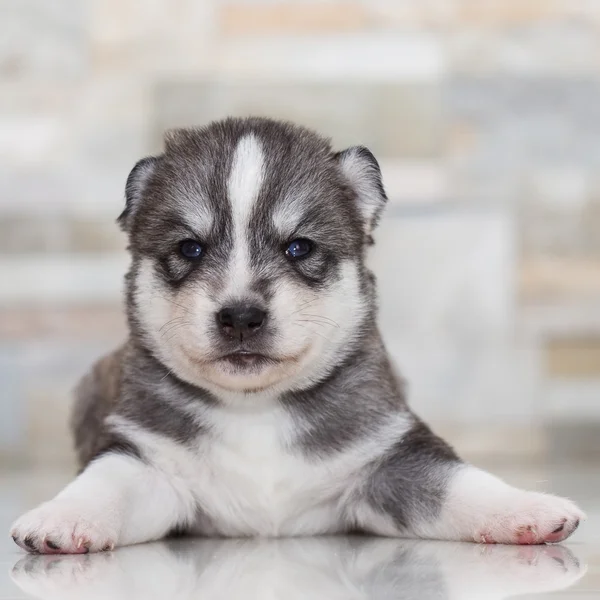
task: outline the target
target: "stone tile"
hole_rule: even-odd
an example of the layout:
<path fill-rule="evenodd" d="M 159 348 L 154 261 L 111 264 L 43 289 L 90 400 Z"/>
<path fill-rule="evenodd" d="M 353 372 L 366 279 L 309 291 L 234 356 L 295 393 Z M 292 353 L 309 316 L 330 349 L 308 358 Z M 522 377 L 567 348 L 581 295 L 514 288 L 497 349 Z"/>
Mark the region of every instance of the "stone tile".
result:
<path fill-rule="evenodd" d="M 598 240 L 600 233 L 600 222 L 599 215 L 600 211 L 596 208 L 589 208 L 580 212 L 572 212 L 541 210 L 530 210 L 523 216 L 521 227 L 522 250 L 525 260 L 534 260 L 538 258 L 580 260 L 585 262 L 590 261 L 600 261 L 600 244 Z"/>
<path fill-rule="evenodd" d="M 373 23 L 382 28 L 397 28 L 401 30 L 412 29 L 426 29 L 436 31 L 443 31 L 451 25 L 456 19 L 456 0 L 421 0 L 417 3 L 413 0 L 369 0 L 365 3 L 368 7 Z"/>
<path fill-rule="evenodd" d="M 369 15 L 367 7 L 359 2 L 341 2 L 337 1 L 317 2 L 312 1 L 306 2 L 276 3 L 270 2 L 258 3 L 234 2 L 223 2 L 219 9 L 218 24 L 220 33 L 227 35 L 261 35 L 289 33 L 293 34 L 304 33 L 327 32 L 337 33 L 364 29 L 369 24 Z"/>
<path fill-rule="evenodd" d="M 600 337 L 589 336 L 582 337 L 549 339 L 544 345 L 546 369 L 549 376 L 573 379 L 586 378 L 596 378 L 600 380 Z"/>
<path fill-rule="evenodd" d="M 38 462 L 59 463 L 69 459 L 71 452 L 71 439 L 68 433 L 68 417 L 72 401 L 72 390 L 79 379 L 99 357 L 119 344 L 123 338 L 117 335 L 111 340 L 106 336 L 95 339 L 88 338 L 83 340 L 53 338 L 26 340 L 5 340 L 0 337 L 0 373 L 9 368 L 12 385 L 7 388 L 8 394 L 4 395 L 0 413 L 3 418 L 0 428 L 0 434 L 5 427 L 14 429 L 11 436 L 0 437 L 0 455 L 10 452 L 24 460 L 34 459 Z"/>
<path fill-rule="evenodd" d="M 96 77 L 82 88 L 78 98 L 77 108 L 72 116 L 72 123 L 76 129 L 79 150 L 91 161 L 100 168 L 106 165 L 113 166 L 122 160 L 136 160 L 147 148 L 145 134 L 151 114 L 150 98 L 147 89 L 142 82 L 118 75 Z"/>
<path fill-rule="evenodd" d="M 0 157 L 3 163 L 13 169 L 25 169 L 33 167 L 57 167 L 72 157 L 74 133 L 69 125 L 81 86 L 73 84 L 57 85 L 57 83 L 20 81 L 16 83 L 2 82 L 2 94 L 0 94 Z"/>
<path fill-rule="evenodd" d="M 78 0 L 63 0 L 52 2 L 41 0 L 4 0 L 0 10 L 3 33 L 0 39 L 0 77 L 5 80 L 22 79 L 50 80 L 79 78 L 84 76 L 88 59 L 85 25 L 85 3 Z"/>
<path fill-rule="evenodd" d="M 386 211 L 385 218 L 393 214 L 395 205 L 422 205 L 442 202 L 448 200 L 451 191 L 448 173 L 443 160 L 424 160 L 388 159 L 379 157 L 379 162 L 386 192 L 389 199 L 389 206 Z"/>
<path fill-rule="evenodd" d="M 89 22 L 90 50 L 94 72 L 102 74 L 111 74 L 151 76 L 159 72 L 172 74 L 195 73 L 211 67 L 218 52 L 215 52 L 215 1 L 199 2 L 195 0 L 154 0 L 150 3 L 143 0 L 89 0 Z"/>
<path fill-rule="evenodd" d="M 69 423 L 72 401 L 72 391 L 77 379 L 75 378 L 59 382 L 38 379 L 38 384 L 29 386 L 25 399 L 27 410 L 26 451 L 26 459 L 29 464 L 68 464 L 72 459 L 73 451 Z"/>
<path fill-rule="evenodd" d="M 38 214 L 55 213 L 67 204 L 72 206 L 76 204 L 76 197 L 71 186 L 69 175 L 60 169 L 44 167 L 35 167 L 24 169 L 9 168 L 4 164 L 0 164 L 0 210 L 3 214 L 14 211 L 17 206 L 20 212 Z"/>
<path fill-rule="evenodd" d="M 600 106 L 592 100 L 600 93 L 600 81 L 595 79 L 567 80 L 550 78 L 480 77 L 456 77 L 448 82 L 444 89 L 443 105 L 450 124 L 447 139 L 448 160 L 453 170 L 457 192 L 461 197 L 476 199 L 479 203 L 492 197 L 504 203 L 513 202 L 520 196 L 522 177 L 531 169 L 541 165 L 548 169 L 576 164 L 579 169 L 596 169 L 600 164 L 600 151 L 597 141 L 600 130 Z"/>
<path fill-rule="evenodd" d="M 574 422 L 555 421 L 546 425 L 548 443 L 547 448 L 548 460 L 555 464 L 561 465 L 576 463 L 584 463 L 597 464 L 600 459 L 600 445 L 598 441 L 600 437 L 600 421 Z"/>
<path fill-rule="evenodd" d="M 14 345 L 9 343 L 0 335 L 0 380 L 2 384 L 2 398 L 0 402 L 0 454 L 9 455 L 20 450 L 27 424 L 25 398 L 23 392 L 23 381 L 19 369 L 19 357 L 15 350 Z"/>
<path fill-rule="evenodd" d="M 148 152 L 145 134 L 148 128 L 149 116 L 143 88 L 129 79 L 94 77 L 92 82 L 64 85 L 43 83 L 6 85 L 0 98 L 0 211 L 12 213 L 36 213 L 36 217 L 49 214 L 102 214 L 114 220 L 122 209 L 125 180 L 135 161 Z"/>
<path fill-rule="evenodd" d="M 379 129 L 378 151 L 384 156 L 396 156 L 426 158 L 440 156 L 445 140 L 445 125 L 441 97 L 440 86 L 416 84 L 417 85 L 391 86 L 377 93 L 372 117 Z"/>
<path fill-rule="evenodd" d="M 456 21 L 462 26 L 477 25 L 484 25 L 494 27 L 502 27 L 518 25 L 525 25 L 562 17 L 568 12 L 568 5 L 576 5 L 582 3 L 559 0 L 528 0 L 524 1 L 518 0 L 494 0 L 490 1 L 474 0 L 454 0 Z"/>
<path fill-rule="evenodd" d="M 0 254 L 28 255 L 40 253 L 91 253 L 107 251 L 124 250 L 126 245 L 125 236 L 113 220 L 88 219 L 57 215 L 38 218 L 21 215 L 2 215 L 0 222 Z"/>
<path fill-rule="evenodd" d="M 531 168 L 529 172 L 524 175 L 525 181 L 522 201 L 534 208 L 540 208 L 563 213 L 578 213 L 582 211 L 590 199 L 592 183 L 592 176 L 589 171 L 576 165 L 558 165 L 551 168 L 535 167 Z"/>
<path fill-rule="evenodd" d="M 446 73 L 446 56 L 440 38 L 428 32 L 410 31 L 405 32 L 377 31 L 334 36 L 324 34 L 296 36 L 287 35 L 232 38 L 220 44 L 214 54 L 213 71 L 218 77 L 238 77 L 245 79 L 259 78 L 288 81 L 293 80 L 330 82 L 359 81 L 364 84 L 379 82 L 435 82 Z"/>
<path fill-rule="evenodd" d="M 512 274 L 516 260 L 514 226 L 511 214 L 504 210 L 474 211 L 447 206 L 438 208 L 401 212 L 383 219 L 376 236 L 376 243 L 368 260 L 378 276 L 381 299 L 381 314 L 385 331 L 399 338 L 410 333 L 426 336 L 446 334 L 459 340 L 470 341 L 502 337 L 514 325 L 515 293 Z"/>
<path fill-rule="evenodd" d="M 4 257 L 0 254 L 0 280 L 3 284 L 0 288 L 0 306 L 38 306 L 48 304 L 78 304 L 82 302 L 100 303 L 107 302 L 117 302 L 122 298 L 123 278 L 129 263 L 129 257 L 124 253 L 112 253 L 100 256 L 95 255 L 21 256 Z"/>
<path fill-rule="evenodd" d="M 409 397 L 414 409 L 433 423 L 489 423 L 502 424 L 522 422 L 536 416 L 535 393 L 539 380 L 536 350 L 528 341 L 514 339 L 516 300 L 513 278 L 515 259 L 514 227 L 510 213 L 499 211 L 472 211 L 447 206 L 395 213 L 382 222 L 369 262 L 377 274 L 380 297 L 380 325 L 388 348 L 398 369 L 408 381 Z"/>
<path fill-rule="evenodd" d="M 520 240 L 521 250 L 524 260 L 534 260 L 538 258 L 581 260 L 586 261 L 600 260 L 600 198 L 595 188 L 592 175 L 588 170 L 575 166 L 556 167 L 544 169 L 531 169 L 527 176 L 519 197 L 520 227 Z"/>
<path fill-rule="evenodd" d="M 214 81 L 193 83 L 161 83 L 156 90 L 155 146 L 159 148 L 163 130 L 173 127 L 199 124 L 228 115 L 245 116 L 251 114 L 290 119 L 314 128 L 333 139 L 335 145 L 340 148 L 354 144 L 368 145 L 379 156 L 427 158 L 439 155 L 442 147 L 442 123 L 439 88 L 435 85 L 381 84 L 368 86 L 349 83 L 332 84 L 308 83 L 229 83 Z"/>
<path fill-rule="evenodd" d="M 106 251 L 121 251 L 125 250 L 127 243 L 126 236 L 120 229 L 114 220 L 106 221 L 95 220 L 71 219 L 66 224 L 68 228 L 69 238 L 69 245 L 68 250 L 75 253 L 100 253 Z"/>
<path fill-rule="evenodd" d="M 518 169 L 521 173 L 533 163 L 549 166 L 575 164 L 583 167 L 600 164 L 600 151 L 596 142 L 600 127 L 600 106 L 593 100 L 600 92 L 600 80 L 566 80 L 540 77 L 524 78 L 507 77 L 473 78 L 458 77 L 449 81 L 445 88 L 444 103 L 449 119 L 472 130 L 475 139 L 469 146 L 459 145 L 456 153 L 453 146 L 456 139 L 449 139 L 449 156 L 460 162 L 469 163 L 475 168 Z"/>
<path fill-rule="evenodd" d="M 584 75 L 595 76 L 600 66 L 600 39 L 598 27 L 594 23 L 583 20 L 570 20 L 551 22 L 532 19 L 528 26 L 522 27 L 519 22 L 507 29 L 497 29 L 499 23 L 495 23 L 496 27 L 457 27 L 446 37 L 452 70 L 461 74 L 498 75 L 498 74 L 527 75 L 537 77 L 544 75 L 558 75 L 569 78 L 575 78 Z M 527 7 L 530 2 L 520 2 L 519 5 Z M 551 2 L 541 2 L 547 5 Z"/>
<path fill-rule="evenodd" d="M 100 305 L 86 304 L 82 306 L 62 307 L 50 306 L 46 307 L 42 306 L 36 308 L 18 307 L 0 309 L 0 339 L 6 342 L 10 340 L 22 342 L 26 340 L 53 339 L 62 339 L 93 340 L 106 339 L 117 340 L 126 338 L 125 310 L 123 304 L 119 303 Z"/>
<path fill-rule="evenodd" d="M 512 424 L 496 424 L 489 422 L 482 426 L 474 427 L 472 423 L 458 423 L 438 422 L 439 417 L 431 416 L 430 421 L 436 433 L 449 442 L 464 460 L 478 465 L 489 462 L 492 470 L 497 467 L 499 463 L 505 464 L 515 460 L 521 463 L 525 461 L 537 464 L 544 460 L 547 450 L 546 431 L 540 423 L 530 422 L 522 425 Z M 506 444 L 507 439 L 511 440 L 511 444 Z"/>
<path fill-rule="evenodd" d="M 2 80 L 2 93 L 0 97 L 0 114 L 9 116 L 14 114 L 34 116 L 39 115 L 57 115 L 68 118 L 76 106 L 78 97 L 85 84 L 80 81 L 51 81 L 40 79 L 36 79 L 32 81 L 25 79 L 17 80 Z"/>
<path fill-rule="evenodd" d="M 528 304 L 549 304 L 581 302 L 600 302 L 600 260 L 573 257 L 555 257 L 548 255 L 523 260 L 517 272 L 520 302 Z"/>

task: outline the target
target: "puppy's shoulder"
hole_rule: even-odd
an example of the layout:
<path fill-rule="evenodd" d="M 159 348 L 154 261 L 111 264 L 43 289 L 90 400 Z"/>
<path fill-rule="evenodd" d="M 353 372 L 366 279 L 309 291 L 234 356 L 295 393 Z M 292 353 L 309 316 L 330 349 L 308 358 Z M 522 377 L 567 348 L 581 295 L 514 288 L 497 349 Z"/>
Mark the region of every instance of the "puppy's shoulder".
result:
<path fill-rule="evenodd" d="M 74 435 L 77 454 L 82 466 L 86 464 L 95 453 L 105 430 L 104 419 L 118 404 L 121 394 L 123 369 L 129 344 L 125 344 L 98 360 L 79 382 L 74 391 L 75 399 L 71 415 L 71 427 Z"/>

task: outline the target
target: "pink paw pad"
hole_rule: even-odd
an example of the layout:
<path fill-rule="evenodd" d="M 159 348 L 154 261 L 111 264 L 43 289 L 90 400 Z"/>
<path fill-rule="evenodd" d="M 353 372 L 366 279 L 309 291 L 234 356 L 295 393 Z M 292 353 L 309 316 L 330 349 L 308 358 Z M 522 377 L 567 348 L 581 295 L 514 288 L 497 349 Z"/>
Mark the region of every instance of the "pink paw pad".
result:
<path fill-rule="evenodd" d="M 541 534 L 535 525 L 525 525 L 516 530 L 511 540 L 504 541 L 503 543 L 513 543 L 521 545 L 535 545 L 561 542 L 570 536 L 577 528 L 579 524 L 579 520 L 575 520 L 571 525 L 567 519 L 563 519 L 562 523 L 556 527 L 550 532 L 545 534 Z M 484 532 L 476 536 L 476 541 L 485 544 L 494 544 L 498 541 L 488 532 Z"/>
<path fill-rule="evenodd" d="M 530 525 L 518 529 L 516 535 L 516 540 L 517 544 L 528 545 L 543 543 L 543 540 L 539 539 L 537 531 L 535 527 Z"/>

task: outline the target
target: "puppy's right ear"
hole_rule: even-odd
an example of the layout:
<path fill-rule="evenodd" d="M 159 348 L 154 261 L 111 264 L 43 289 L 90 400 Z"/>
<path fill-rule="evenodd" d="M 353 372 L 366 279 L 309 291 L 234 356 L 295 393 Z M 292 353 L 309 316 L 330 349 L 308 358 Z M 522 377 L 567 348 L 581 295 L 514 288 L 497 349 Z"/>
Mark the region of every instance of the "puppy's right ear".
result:
<path fill-rule="evenodd" d="M 128 231 L 130 227 L 133 214 L 139 207 L 140 202 L 147 184 L 150 178 L 154 172 L 159 159 L 158 157 L 147 157 L 138 161 L 128 176 L 125 188 L 125 194 L 126 204 L 124 210 L 118 218 L 117 222 L 123 231 Z"/>

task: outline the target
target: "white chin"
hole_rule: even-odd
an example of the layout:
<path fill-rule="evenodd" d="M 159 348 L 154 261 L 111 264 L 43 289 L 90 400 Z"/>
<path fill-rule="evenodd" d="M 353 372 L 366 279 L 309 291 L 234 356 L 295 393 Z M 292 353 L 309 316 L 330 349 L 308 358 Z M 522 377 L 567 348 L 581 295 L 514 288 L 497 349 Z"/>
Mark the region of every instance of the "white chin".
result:
<path fill-rule="evenodd" d="M 227 360 L 219 360 L 214 366 L 209 375 L 210 381 L 217 386 L 229 391 L 261 391 L 279 382 L 284 375 L 279 364 L 271 362 L 259 361 L 250 361 L 246 364 L 235 361 L 231 362 Z"/>
<path fill-rule="evenodd" d="M 301 366 L 300 362 L 296 360 L 285 360 L 279 361 L 260 356 L 232 357 L 218 359 L 210 362 L 194 360 L 190 354 L 182 354 L 178 363 L 179 368 L 175 367 L 173 371 L 177 373 L 185 380 L 199 387 L 208 389 L 218 395 L 219 389 L 228 392 L 261 392 L 288 380 L 293 379 Z"/>

